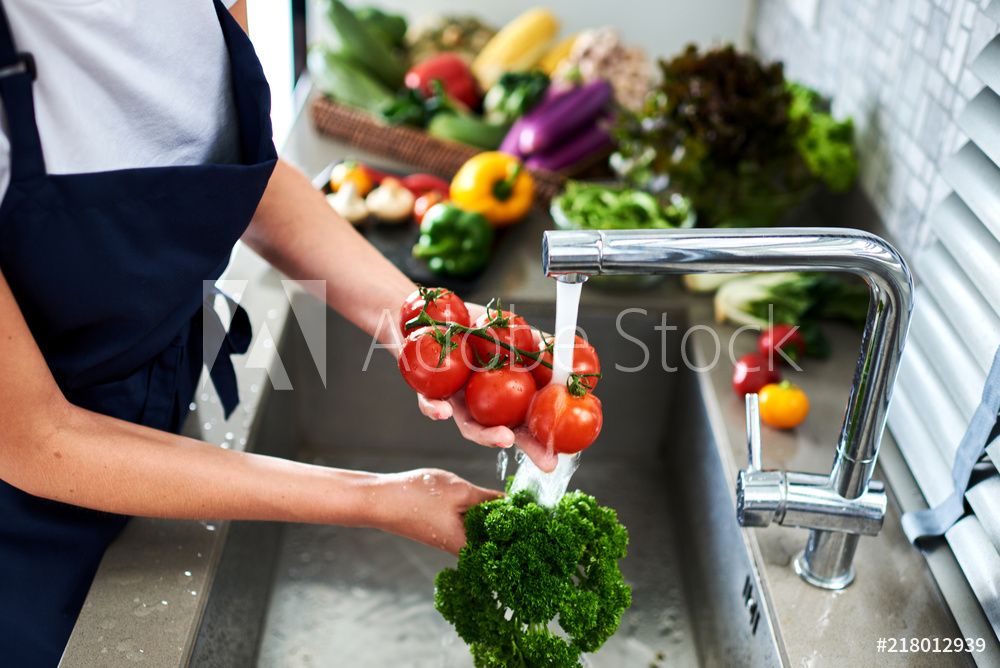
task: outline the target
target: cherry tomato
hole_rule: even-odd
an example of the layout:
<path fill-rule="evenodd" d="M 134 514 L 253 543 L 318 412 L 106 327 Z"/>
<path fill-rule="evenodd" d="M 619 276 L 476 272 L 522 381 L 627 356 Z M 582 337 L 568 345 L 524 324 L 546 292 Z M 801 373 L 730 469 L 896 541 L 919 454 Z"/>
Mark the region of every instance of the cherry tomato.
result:
<path fill-rule="evenodd" d="M 524 367 L 517 365 L 505 365 L 495 369 L 482 370 L 473 372 L 466 386 L 465 401 L 472 417 L 480 424 L 487 427 L 498 426 L 517 427 L 523 423 L 536 390 L 535 382 L 530 372 Z"/>
<path fill-rule="evenodd" d="M 353 183 L 360 197 L 366 196 L 372 189 L 374 185 L 374 181 L 369 173 L 363 165 L 354 161 L 345 161 L 335 165 L 331 172 L 329 181 L 331 190 L 336 192 L 347 183 Z"/>
<path fill-rule="evenodd" d="M 780 381 L 780 374 L 776 367 L 771 366 L 767 358 L 755 353 L 748 353 L 739 359 L 734 368 L 732 383 L 734 391 L 741 397 L 746 394 L 759 392 L 761 388 L 770 383 L 774 383 Z"/>
<path fill-rule="evenodd" d="M 424 216 L 428 210 L 436 204 L 448 201 L 445 195 L 435 190 L 431 190 L 417 197 L 414 203 L 413 216 L 418 226 L 423 220 Z"/>
<path fill-rule="evenodd" d="M 455 323 L 465 326 L 470 326 L 471 317 L 463 300 L 452 291 L 442 288 L 419 288 L 407 297 L 400 310 L 400 330 L 404 335 L 413 330 L 426 325 L 415 325 L 407 328 L 406 323 L 418 316 L 426 303 L 426 310 L 429 316 L 438 321 Z"/>
<path fill-rule="evenodd" d="M 576 336 L 574 345 L 573 366 L 573 372 L 581 377 L 581 381 L 589 391 L 594 391 L 600 376 L 589 374 L 600 374 L 600 362 L 595 348 L 580 336 Z M 530 360 L 526 360 L 538 387 L 543 388 L 551 382 L 552 374 L 552 369 L 542 364 L 541 360 L 552 364 L 553 356 L 551 352 L 546 351 L 542 353 L 537 364 Z M 544 350 L 544 344 L 539 347 Z"/>
<path fill-rule="evenodd" d="M 757 348 L 760 356 L 766 360 L 776 360 L 780 361 L 783 357 L 782 353 L 794 362 L 802 360 L 806 353 L 806 343 L 797 326 L 785 324 L 778 324 L 762 332 L 757 341 Z"/>
<path fill-rule="evenodd" d="M 506 324 L 502 326 L 492 326 L 487 329 L 486 333 L 503 343 L 525 351 L 535 351 L 534 337 L 530 327 L 525 319 L 509 311 L 501 311 L 502 317 Z M 490 362 L 494 356 L 499 356 L 503 359 L 511 359 L 511 354 L 508 349 L 493 342 L 469 333 L 467 338 L 473 355 L 469 360 L 474 364 L 484 366 Z M 497 315 L 497 310 L 490 309 L 479 317 L 472 326 L 479 329 Z"/>
<path fill-rule="evenodd" d="M 399 368 L 404 380 L 417 392 L 431 399 L 445 399 L 463 388 L 469 377 L 471 370 L 466 363 L 467 356 L 466 345 L 460 336 L 452 336 L 448 345 L 450 349 L 442 356 L 442 350 L 445 343 L 445 329 L 428 327 L 411 332 L 405 340 L 398 362 Z"/>
<path fill-rule="evenodd" d="M 802 389 L 786 380 L 780 383 L 767 384 L 759 391 L 759 400 L 760 418 L 766 424 L 779 429 L 791 429 L 802 423 L 808 414 L 810 406 L 808 398 Z"/>
<path fill-rule="evenodd" d="M 603 414 L 600 400 L 589 391 L 579 396 L 572 394 L 565 384 L 549 384 L 536 393 L 528 412 L 527 423 L 529 431 L 540 442 L 557 453 L 573 454 L 587 448 L 591 445 L 600 433 L 603 421 Z"/>

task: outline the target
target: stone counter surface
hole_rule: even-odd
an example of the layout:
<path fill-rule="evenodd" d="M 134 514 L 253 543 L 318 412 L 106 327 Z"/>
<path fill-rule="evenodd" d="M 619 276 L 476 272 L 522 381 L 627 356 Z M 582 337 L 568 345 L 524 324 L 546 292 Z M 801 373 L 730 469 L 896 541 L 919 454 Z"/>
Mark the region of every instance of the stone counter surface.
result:
<path fill-rule="evenodd" d="M 893 496 L 884 529 L 878 537 L 862 538 L 856 561 L 858 579 L 849 589 L 831 594 L 806 585 L 794 574 L 789 562 L 805 543 L 807 531 L 777 527 L 751 531 L 769 590 L 768 601 L 792 666 L 967 666 L 966 658 L 958 655 L 876 654 L 877 637 L 955 637 L 959 634 L 920 553 L 909 546 L 899 529 L 898 506 Z M 61 663 L 67 668 L 138 665 L 167 668 L 187 665 L 228 523 L 135 519 L 106 553 Z M 785 434 L 764 428 L 764 463 L 768 466 L 828 473 L 857 353 L 857 334 L 834 329 L 834 355 L 830 360 L 812 361 L 794 379 L 808 390 L 814 412 L 802 428 Z M 513 231 L 504 256 L 496 258 L 470 299 L 483 300 L 499 294 L 509 303 L 555 299 L 554 283 L 539 272 L 540 236 L 549 223 L 547 216 L 535 215 Z M 248 369 L 237 363 L 242 404 L 232 418 L 225 422 L 211 385 L 201 385 L 187 433 L 234 450 L 253 446 L 253 424 L 265 379 L 263 368 Z M 242 301 L 255 325 L 266 322 L 275 342 L 280 338 L 289 310 L 288 297 L 279 276 L 249 250 L 239 246 L 225 279 L 248 282 L 227 284 L 232 292 L 244 292 Z M 725 326 L 719 328 L 723 360 L 710 372 L 698 375 L 721 450 L 731 452 L 731 477 L 745 461 L 743 405 L 729 388 L 728 340 L 734 330 Z M 713 326 L 709 301 L 685 295 L 671 279 L 639 296 L 584 288 L 584 304 L 656 307 L 694 323 Z M 364 154 L 317 135 L 306 116 L 300 116 L 282 153 L 311 176 L 335 159 L 350 155 L 364 159 Z M 692 360 L 709 360 L 715 355 L 709 336 L 691 335 Z M 737 355 L 752 348 L 753 337 L 746 333 L 734 343 Z"/>

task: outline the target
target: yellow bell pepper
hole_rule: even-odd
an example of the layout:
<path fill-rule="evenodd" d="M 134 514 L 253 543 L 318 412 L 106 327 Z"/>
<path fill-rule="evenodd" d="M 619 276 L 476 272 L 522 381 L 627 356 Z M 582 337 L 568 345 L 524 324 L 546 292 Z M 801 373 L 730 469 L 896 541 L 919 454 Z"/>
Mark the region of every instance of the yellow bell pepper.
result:
<path fill-rule="evenodd" d="M 501 152 L 489 151 L 478 154 L 466 162 L 455 175 L 450 185 L 450 200 L 464 210 L 480 213 L 495 227 L 502 227 L 520 220 L 529 210 L 532 204 L 534 192 L 534 183 L 530 174 L 516 157 Z"/>

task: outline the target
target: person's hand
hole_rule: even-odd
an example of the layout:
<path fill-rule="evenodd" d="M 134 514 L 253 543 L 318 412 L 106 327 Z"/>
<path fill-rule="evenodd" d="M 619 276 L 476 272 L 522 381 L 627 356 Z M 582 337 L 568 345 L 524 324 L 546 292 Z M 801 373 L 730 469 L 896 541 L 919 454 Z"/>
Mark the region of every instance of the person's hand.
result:
<path fill-rule="evenodd" d="M 464 392 L 452 396 L 446 400 L 432 400 L 418 394 L 418 405 L 421 412 L 430 419 L 441 420 L 454 419 L 462 436 L 468 440 L 486 447 L 508 448 L 516 444 L 542 471 L 551 472 L 557 464 L 557 455 L 535 439 L 524 426 L 514 430 L 504 426 L 486 427 L 473 420 L 465 404 Z M 482 305 L 466 302 L 473 323 L 486 310 Z M 541 335 L 537 330 L 533 330 L 536 348 L 541 341 Z"/>
<path fill-rule="evenodd" d="M 463 515 L 469 508 L 485 501 L 501 497 L 501 492 L 476 486 L 450 472 L 437 469 L 419 469 L 401 473 L 380 475 L 377 485 L 378 498 L 373 500 L 376 516 L 375 527 L 455 554 L 466 544 Z"/>
<path fill-rule="evenodd" d="M 508 448 L 516 444 L 542 471 L 549 472 L 555 469 L 557 462 L 557 455 L 533 437 L 524 425 L 514 430 L 504 426 L 486 427 L 473 420 L 466 406 L 463 392 L 455 395 L 446 400 L 432 400 L 418 394 L 418 406 L 423 414 L 433 420 L 445 420 L 453 418 L 462 436 L 468 440 L 486 447 Z"/>

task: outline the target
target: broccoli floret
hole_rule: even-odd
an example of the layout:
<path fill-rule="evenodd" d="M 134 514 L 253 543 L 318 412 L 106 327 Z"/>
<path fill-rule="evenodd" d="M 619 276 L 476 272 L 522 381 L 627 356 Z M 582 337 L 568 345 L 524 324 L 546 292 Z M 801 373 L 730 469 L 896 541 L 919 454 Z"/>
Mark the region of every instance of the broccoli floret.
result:
<path fill-rule="evenodd" d="M 478 668 L 523 667 L 569 668 L 579 665 L 580 653 L 596 651 L 619 627 L 623 613 L 631 604 L 631 591 L 621 573 L 617 562 L 626 556 L 628 535 L 613 509 L 600 506 L 594 498 L 579 491 L 565 495 L 553 509 L 540 506 L 530 492 L 523 491 L 506 498 L 489 501 L 469 509 L 465 518 L 467 545 L 461 550 L 457 567 L 443 570 L 436 578 L 435 607 L 468 645 Z M 548 629 L 554 618 L 568 637 L 557 636 Z"/>

